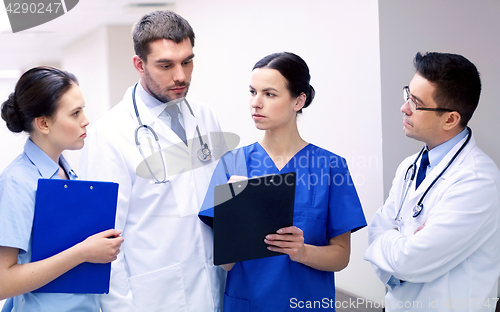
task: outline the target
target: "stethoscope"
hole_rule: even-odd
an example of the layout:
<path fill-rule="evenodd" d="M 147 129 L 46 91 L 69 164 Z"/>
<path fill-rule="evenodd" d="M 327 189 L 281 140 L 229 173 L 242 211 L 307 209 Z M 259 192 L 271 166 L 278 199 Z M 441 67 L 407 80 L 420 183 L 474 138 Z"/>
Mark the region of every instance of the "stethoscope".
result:
<path fill-rule="evenodd" d="M 141 154 L 148 169 L 156 183 L 164 183 L 168 182 L 166 171 L 166 166 L 162 150 L 160 145 L 158 136 L 154 130 L 150 126 L 142 124 L 136 103 L 135 96 L 136 90 L 138 83 L 136 83 L 134 87 L 132 95 L 132 99 L 135 111 L 139 124 L 135 131 L 135 142 Z M 146 128 L 154 137 L 159 152 L 160 152 L 163 169 L 164 179 L 160 180 L 155 176 L 148 163 L 147 159 L 144 154 L 140 145 L 138 134 L 140 129 Z M 206 143 L 204 143 L 197 124 L 196 129 L 200 143 L 201 148 L 198 150 L 197 155 L 198 159 L 202 162 L 206 162 L 210 161 L 211 157 L 211 151 Z M 184 98 L 177 102 L 184 101 L 189 109 L 192 116 L 195 117 L 191 107 L 187 100 Z"/>
<path fill-rule="evenodd" d="M 441 172 L 433 181 L 426 190 L 420 198 L 416 206 L 412 210 L 413 214 L 411 215 L 415 218 L 420 215 L 424 207 L 423 205 L 423 201 L 425 197 L 430 190 L 439 179 L 450 166 L 464 148 L 468 143 L 472 135 L 472 130 L 467 126 L 468 131 L 468 135 L 466 140 Z M 401 200 L 399 209 L 395 219 L 397 221 L 404 203 L 406 199 L 409 189 L 416 175 L 417 162 L 425 150 L 427 146 L 424 146 L 419 153 L 412 164 L 408 168 L 405 174 L 404 179 L 404 184 L 402 194 L 403 195 Z"/>

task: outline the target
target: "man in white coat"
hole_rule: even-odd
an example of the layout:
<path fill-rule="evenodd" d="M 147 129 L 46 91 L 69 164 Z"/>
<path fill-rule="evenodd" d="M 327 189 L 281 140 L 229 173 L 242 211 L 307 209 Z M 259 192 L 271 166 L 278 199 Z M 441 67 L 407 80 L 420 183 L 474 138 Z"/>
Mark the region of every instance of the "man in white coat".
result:
<path fill-rule="evenodd" d="M 402 107 L 404 131 L 407 136 L 426 143 L 421 152 L 405 159 L 398 168 L 387 200 L 375 215 L 368 229 L 369 245 L 364 258 L 371 263 L 376 273 L 387 288 L 385 303 L 386 311 L 494 311 L 497 299 L 497 281 L 500 274 L 500 173 L 494 162 L 479 149 L 467 125 L 479 101 L 481 86 L 479 75 L 475 66 L 463 56 L 443 53 L 417 54 L 414 60 L 416 73 L 409 85 L 404 88 L 405 102 Z"/>
<path fill-rule="evenodd" d="M 216 136 L 221 132 L 217 118 L 210 107 L 185 97 L 190 85 L 193 66 L 194 33 L 188 22 L 180 16 L 170 11 L 158 11 L 145 15 L 133 28 L 133 40 L 136 54 L 133 58 L 133 64 L 140 76 L 139 82 L 127 90 L 122 101 L 101 118 L 89 131 L 85 149 L 82 153 L 81 172 L 85 179 L 119 182 L 116 228 L 122 230 L 127 244 L 122 246 L 119 258 L 112 266 L 110 294 L 101 296 L 102 311 L 106 312 L 161 311 L 191 312 L 220 311 L 226 273 L 222 269 L 213 266 L 212 253 L 212 234 L 210 229 L 200 221 L 197 215 L 206 193 L 213 170 L 225 146 L 224 141 Z M 171 107 L 175 110 L 172 116 Z"/>

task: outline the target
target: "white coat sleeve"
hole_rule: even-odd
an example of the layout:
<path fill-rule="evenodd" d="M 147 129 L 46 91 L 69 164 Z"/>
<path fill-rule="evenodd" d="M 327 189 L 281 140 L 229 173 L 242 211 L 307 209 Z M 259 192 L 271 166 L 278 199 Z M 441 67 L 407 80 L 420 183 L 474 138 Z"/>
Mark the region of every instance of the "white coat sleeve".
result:
<path fill-rule="evenodd" d="M 132 183 L 129 169 L 124 159 L 120 149 L 114 147 L 112 140 L 108 139 L 96 129 L 91 129 L 82 151 L 80 165 L 80 174 L 83 179 L 114 182 L 119 184 L 118 200 L 115 224 L 115 228 L 119 230 L 123 230 L 125 225 L 128 213 Z M 122 247 L 118 257 L 112 264 L 110 287 L 109 294 L 101 295 L 101 308 L 103 312 L 133 312 L 137 310 L 133 302 L 128 280 L 128 271 L 126 268 L 126 257 Z M 125 240 L 123 244 L 126 244 L 126 237 Z"/>
<path fill-rule="evenodd" d="M 368 260 L 381 270 L 393 275 L 399 279 L 415 283 L 423 283 L 430 282 L 451 270 L 462 262 L 481 246 L 496 231 L 498 224 L 498 210 L 500 206 L 498 196 L 498 190 L 493 179 L 470 171 L 464 171 L 446 183 L 444 194 L 434 207 L 427 207 L 423 209 L 431 209 L 424 228 L 414 235 L 406 237 L 397 231 L 389 229 L 380 235 L 370 244 L 366 253 Z"/>
<path fill-rule="evenodd" d="M 399 228 L 395 220 L 397 209 L 395 201 L 394 187 L 395 179 L 393 181 L 393 186 L 390 191 L 389 196 L 383 206 L 376 212 L 371 221 L 367 229 L 368 231 L 368 244 L 369 246 L 379 237 L 386 231 Z M 388 272 L 384 271 L 379 267 L 372 262 L 372 267 L 375 273 L 384 284 L 387 284 L 392 274 Z M 367 251 L 365 254 L 365 260 L 369 260 L 371 258 L 371 254 Z M 376 250 L 371 249 L 370 252 L 376 252 Z"/>

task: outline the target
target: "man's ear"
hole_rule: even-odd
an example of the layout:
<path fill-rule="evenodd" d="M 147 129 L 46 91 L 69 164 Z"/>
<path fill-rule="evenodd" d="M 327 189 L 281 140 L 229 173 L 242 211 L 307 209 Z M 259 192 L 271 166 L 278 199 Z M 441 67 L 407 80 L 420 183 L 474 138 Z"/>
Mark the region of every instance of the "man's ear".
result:
<path fill-rule="evenodd" d="M 296 102 L 294 106 L 294 110 L 298 112 L 298 111 L 304 107 L 305 103 L 306 97 L 305 93 L 301 93 L 296 99 Z"/>
<path fill-rule="evenodd" d="M 446 120 L 443 126 L 443 129 L 446 130 L 450 130 L 456 127 L 459 127 L 460 125 L 461 117 L 459 113 L 455 111 L 447 113 L 444 114 L 447 115 Z"/>
<path fill-rule="evenodd" d="M 48 134 L 50 131 L 50 124 L 51 122 L 48 117 L 44 116 L 40 116 L 42 117 L 36 117 L 33 122 L 35 129 L 36 129 L 43 134 Z"/>
<path fill-rule="evenodd" d="M 133 65 L 136 70 L 141 76 L 144 75 L 145 69 L 145 63 L 138 55 L 134 55 L 136 56 L 133 56 Z"/>

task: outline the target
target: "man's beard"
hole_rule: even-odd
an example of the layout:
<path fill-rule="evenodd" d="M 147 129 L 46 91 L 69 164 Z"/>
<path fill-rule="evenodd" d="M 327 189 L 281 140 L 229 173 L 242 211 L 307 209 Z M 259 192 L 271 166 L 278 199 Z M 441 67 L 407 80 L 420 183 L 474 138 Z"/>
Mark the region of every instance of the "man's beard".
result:
<path fill-rule="evenodd" d="M 152 79 L 147 70 L 145 70 L 145 82 L 147 90 L 151 95 L 159 101 L 163 103 L 167 103 L 173 100 L 174 100 L 165 93 L 164 95 L 161 95 L 161 87 Z M 181 83 L 177 83 L 173 86 L 172 86 L 165 88 L 168 92 L 168 89 L 175 87 L 186 87 L 186 89 L 185 93 L 183 97 L 187 95 L 189 88 L 190 83 L 183 82 Z"/>

